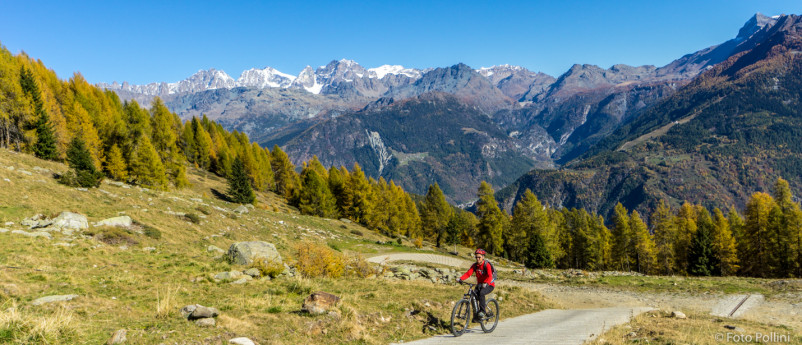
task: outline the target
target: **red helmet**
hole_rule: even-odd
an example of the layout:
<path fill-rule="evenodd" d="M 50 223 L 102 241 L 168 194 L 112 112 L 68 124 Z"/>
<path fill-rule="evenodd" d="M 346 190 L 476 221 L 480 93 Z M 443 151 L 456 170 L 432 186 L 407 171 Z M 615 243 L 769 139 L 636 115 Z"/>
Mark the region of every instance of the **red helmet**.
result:
<path fill-rule="evenodd" d="M 480 248 L 476 250 L 474 254 L 486 255 L 486 251 Z"/>

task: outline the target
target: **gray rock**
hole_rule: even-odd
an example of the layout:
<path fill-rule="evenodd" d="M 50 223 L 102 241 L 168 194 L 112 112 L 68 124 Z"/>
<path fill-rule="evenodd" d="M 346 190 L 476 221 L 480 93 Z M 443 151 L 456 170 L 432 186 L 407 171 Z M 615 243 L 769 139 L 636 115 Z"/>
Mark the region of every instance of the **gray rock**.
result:
<path fill-rule="evenodd" d="M 349 219 L 344 218 L 340 218 L 339 220 L 344 223 L 351 223 L 353 222 Z"/>
<path fill-rule="evenodd" d="M 20 295 L 20 291 L 19 287 L 15 284 L 11 283 L 6 283 L 8 284 L 2 284 L 2 292 L 8 296 L 14 297 Z"/>
<path fill-rule="evenodd" d="M 28 171 L 20 169 L 16 170 L 23 174 L 30 176 L 32 175 L 32 173 Z"/>
<path fill-rule="evenodd" d="M 73 295 L 57 295 L 42 297 L 37 299 L 32 302 L 32 305 L 36 306 L 49 303 L 58 302 L 69 301 L 78 297 L 80 296 L 76 295 L 72 294 Z"/>
<path fill-rule="evenodd" d="M 239 242 L 231 245 L 226 255 L 229 262 L 234 264 L 243 265 L 250 265 L 256 260 L 263 260 L 269 262 L 273 262 L 282 263 L 282 259 L 274 244 L 261 241 L 252 241 L 250 242 Z"/>
<path fill-rule="evenodd" d="M 186 305 L 188 306 L 184 306 L 180 311 L 182 317 L 187 318 L 197 309 L 198 305 Z"/>
<path fill-rule="evenodd" d="M 16 223 L 10 221 L 9 222 L 5 222 L 4 225 L 7 226 L 12 226 Z"/>
<path fill-rule="evenodd" d="M 200 305 L 196 305 L 196 307 L 189 316 L 188 319 L 193 320 L 198 319 L 209 318 L 213 318 L 219 316 L 219 311 L 215 308 L 211 307 L 207 307 Z"/>
<path fill-rule="evenodd" d="M 53 221 L 50 225 L 57 228 L 64 229 L 76 229 L 76 230 L 88 228 L 88 221 L 86 216 L 79 214 L 65 211 L 60 214 Z"/>
<path fill-rule="evenodd" d="M 248 276 L 255 278 L 261 277 L 261 275 L 262 275 L 260 270 L 256 268 L 252 268 L 245 270 L 243 273 L 247 275 Z"/>
<path fill-rule="evenodd" d="M 53 246 L 68 247 L 73 247 L 75 244 L 72 243 L 60 242 L 58 243 L 53 244 Z"/>
<path fill-rule="evenodd" d="M 314 292 L 303 301 L 302 310 L 311 314 L 323 314 L 333 307 L 337 305 L 340 300 L 340 298 L 332 294 L 324 292 Z"/>
<path fill-rule="evenodd" d="M 148 252 L 152 252 L 156 250 L 156 248 L 154 247 L 147 247 L 143 248 L 143 251 Z"/>
<path fill-rule="evenodd" d="M 220 253 L 222 254 L 226 252 L 222 249 L 216 246 L 212 245 L 211 245 L 207 247 L 207 252 L 215 252 Z"/>
<path fill-rule="evenodd" d="M 20 223 L 22 225 L 30 228 L 39 227 L 40 225 L 40 221 L 45 221 L 46 223 L 47 224 L 43 226 L 49 225 L 50 223 L 51 222 L 47 221 L 45 216 L 41 214 L 37 214 L 33 216 L 28 218 L 23 219 Z"/>
<path fill-rule="evenodd" d="M 36 232 L 28 232 L 21 230 L 15 230 L 10 233 L 15 234 L 17 234 L 29 237 L 34 237 L 32 238 L 39 237 L 43 237 L 48 239 L 52 239 L 52 235 L 50 233 L 42 231 Z"/>
<path fill-rule="evenodd" d="M 242 278 L 243 274 L 242 272 L 236 271 L 230 271 L 228 272 L 223 272 L 217 273 L 214 277 L 214 279 L 223 281 L 234 280 Z"/>
<path fill-rule="evenodd" d="M 679 311 L 672 311 L 671 316 L 672 318 L 681 319 L 686 319 L 687 317 L 683 312 Z"/>
<path fill-rule="evenodd" d="M 119 227 L 131 227 L 133 224 L 131 217 L 127 216 L 119 216 L 102 220 L 93 224 L 96 227 L 104 226 Z"/>
<path fill-rule="evenodd" d="M 216 324 L 216 320 L 213 318 L 201 318 L 203 319 L 199 319 L 195 320 L 195 324 L 200 327 L 214 327 Z"/>
<path fill-rule="evenodd" d="M 111 337 L 107 342 L 106 344 L 108 345 L 119 344 L 125 343 L 127 339 L 126 338 L 127 331 L 125 329 L 121 329 L 114 332 Z"/>
<path fill-rule="evenodd" d="M 0 233 L 6 233 L 10 231 L 10 230 L 4 228 L 0 228 Z"/>
<path fill-rule="evenodd" d="M 234 338 L 229 340 L 228 342 L 229 344 L 244 345 L 256 345 L 253 341 L 248 338 L 242 337 L 237 337 L 239 338 Z"/>
<path fill-rule="evenodd" d="M 241 205 L 235 209 L 234 210 L 235 213 L 241 214 L 245 214 L 249 213 L 249 209 L 245 206 L 243 205 Z"/>
<path fill-rule="evenodd" d="M 245 276 L 245 277 L 239 279 L 233 282 L 230 283 L 232 284 L 241 285 L 246 283 L 250 280 L 252 280 L 253 279 L 249 276 Z"/>

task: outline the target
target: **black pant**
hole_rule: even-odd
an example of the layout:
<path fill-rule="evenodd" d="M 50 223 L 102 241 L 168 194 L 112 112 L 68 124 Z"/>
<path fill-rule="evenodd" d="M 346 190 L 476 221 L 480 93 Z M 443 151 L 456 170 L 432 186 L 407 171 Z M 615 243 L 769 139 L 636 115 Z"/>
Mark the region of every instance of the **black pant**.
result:
<path fill-rule="evenodd" d="M 488 284 L 478 284 L 475 289 L 476 294 L 477 294 L 480 307 L 481 311 L 485 312 L 486 314 L 486 301 L 485 296 L 490 293 L 494 290 L 494 286 L 492 286 Z"/>

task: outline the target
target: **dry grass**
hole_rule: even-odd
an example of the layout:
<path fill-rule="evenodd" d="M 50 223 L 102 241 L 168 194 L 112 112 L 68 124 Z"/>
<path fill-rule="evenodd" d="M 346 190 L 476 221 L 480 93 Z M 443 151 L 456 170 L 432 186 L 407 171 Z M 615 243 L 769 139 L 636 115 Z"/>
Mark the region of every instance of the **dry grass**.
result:
<path fill-rule="evenodd" d="M 105 243 L 95 238 L 75 237 L 70 248 L 52 245 L 67 240 L 57 233 L 52 241 L 0 233 L 0 311 L 15 305 L 17 314 L 2 313 L 4 317 L 26 320 L 24 332 L 3 323 L 3 336 L 16 337 L 0 343 L 42 343 L 32 338 L 42 334 L 55 344 L 104 343 L 112 332 L 122 328 L 129 329 L 129 342 L 140 344 L 173 343 L 194 343 L 232 333 L 250 338 L 262 344 L 338 344 L 349 341 L 375 344 L 420 338 L 432 333 L 427 327 L 431 316 L 442 321 L 450 314 L 450 302 L 462 296 L 462 288 L 423 282 L 409 282 L 371 278 L 371 274 L 353 274 L 346 278 L 309 278 L 280 276 L 273 280 L 259 279 L 240 286 L 215 282 L 208 277 L 218 272 L 246 269 L 215 258 L 206 248 L 211 245 L 227 249 L 233 242 L 261 240 L 275 244 L 283 258 L 295 257 L 294 245 L 305 238 L 323 243 L 335 243 L 343 252 L 328 250 L 341 257 L 350 270 L 370 271 L 357 252 L 414 251 L 411 247 L 375 244 L 388 238 L 352 223 L 300 215 L 271 193 L 259 193 L 260 206 L 246 214 L 233 216 L 234 205 L 208 197 L 226 188 L 224 180 L 190 169 L 189 176 L 192 187 L 184 190 L 163 192 L 122 187 L 104 182 L 100 188 L 80 191 L 56 183 L 50 174 L 32 169 L 36 165 L 56 172 L 66 170 L 66 166 L 0 150 L 0 221 L 16 223 L 4 228 L 21 229 L 19 221 L 38 213 L 52 215 L 67 210 L 84 214 L 93 222 L 123 214 L 129 215 L 140 224 L 135 231 L 124 233 L 139 244 Z M 333 315 L 311 316 L 300 313 L 302 301 L 312 292 L 321 290 L 341 296 L 342 302 Z M 178 309 L 186 304 L 200 304 L 217 308 L 221 311 L 217 328 L 199 328 L 179 316 Z M 514 291 L 502 306 L 509 317 L 543 309 L 542 298 L 533 291 Z M 80 298 L 64 303 L 63 309 L 26 307 L 37 297 L 77 293 Z M 205 216 L 199 225 L 168 213 L 201 213 Z M 145 235 L 147 227 L 158 229 L 162 237 Z M 16 293 L 6 293 L 1 288 L 8 284 L 16 284 Z M 33 174 L 20 173 L 21 168 Z"/>
<path fill-rule="evenodd" d="M 766 334 L 787 335 L 788 341 L 775 342 L 785 344 L 802 344 L 802 338 L 788 327 L 773 325 L 746 320 L 721 318 L 699 313 L 689 313 L 687 319 L 671 318 L 670 312 L 660 311 L 653 311 L 636 316 L 629 324 L 616 327 L 606 332 L 594 340 L 585 343 L 595 345 L 606 344 L 615 345 L 648 343 L 653 344 L 679 344 L 710 345 L 726 343 L 762 343 L 755 341 L 734 341 L 734 337 L 749 336 L 753 337 L 757 334 Z M 730 341 L 726 340 L 729 335 Z"/>
<path fill-rule="evenodd" d="M 163 319 L 170 317 L 174 315 L 178 307 L 176 299 L 177 294 L 180 288 L 179 286 L 172 288 L 169 285 L 163 289 L 163 292 L 161 288 L 157 288 L 156 295 L 157 293 L 156 312 L 156 318 Z"/>
<path fill-rule="evenodd" d="M 42 315 L 38 315 L 26 308 L 21 307 L 15 302 L 0 305 L 0 308 L 4 311 L 0 313 L 0 343 L 9 344 L 32 344 L 36 343 L 53 344 L 57 344 L 64 343 L 63 340 L 75 335 L 77 333 L 72 312 L 64 307 L 58 307 L 53 311 L 44 311 Z"/>

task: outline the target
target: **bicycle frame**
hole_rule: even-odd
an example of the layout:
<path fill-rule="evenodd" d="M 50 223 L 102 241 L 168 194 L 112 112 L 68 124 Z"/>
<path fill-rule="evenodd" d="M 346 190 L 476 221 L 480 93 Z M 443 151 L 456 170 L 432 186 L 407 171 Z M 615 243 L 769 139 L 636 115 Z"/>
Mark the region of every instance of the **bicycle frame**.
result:
<path fill-rule="evenodd" d="M 474 286 L 476 286 L 476 284 L 468 283 L 464 284 L 469 285 L 468 290 L 468 292 L 463 295 L 463 299 L 467 299 L 469 302 L 472 308 L 473 312 L 473 314 L 477 314 L 479 312 L 478 297 L 475 290 L 474 291 Z"/>

